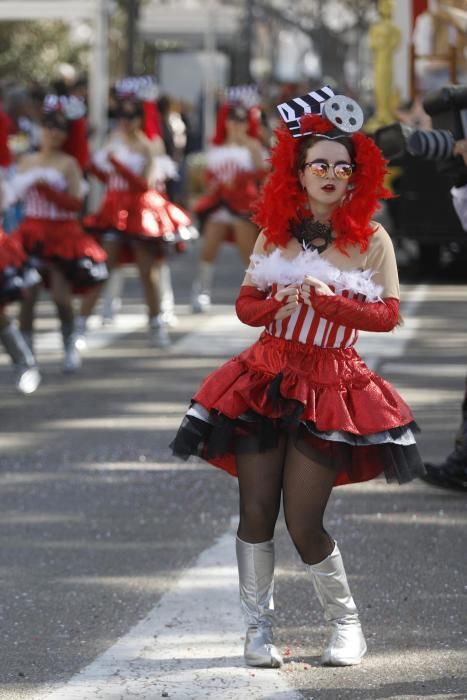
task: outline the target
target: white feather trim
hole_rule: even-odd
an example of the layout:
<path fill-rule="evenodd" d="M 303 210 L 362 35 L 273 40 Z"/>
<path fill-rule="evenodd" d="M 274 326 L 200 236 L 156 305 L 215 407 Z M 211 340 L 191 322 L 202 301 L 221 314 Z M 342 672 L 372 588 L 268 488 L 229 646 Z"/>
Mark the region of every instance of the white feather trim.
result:
<path fill-rule="evenodd" d="M 333 287 L 338 295 L 345 290 L 364 295 L 367 301 L 374 302 L 380 300 L 383 287 L 374 283 L 371 278 L 375 272 L 371 270 L 341 270 L 320 256 L 318 252 L 306 248 L 294 258 L 290 259 L 283 256 L 278 248 L 271 255 L 251 255 L 251 263 L 248 272 L 254 284 L 260 289 L 265 290 L 273 284 L 278 284 L 286 286 L 292 284 L 302 284 L 306 275 L 317 278 L 326 284 Z"/>
<path fill-rule="evenodd" d="M 140 175 L 144 170 L 147 160 L 146 156 L 143 154 L 138 152 L 132 151 L 122 144 L 118 144 L 117 146 L 113 146 L 110 152 L 115 158 L 134 173 Z"/>
<path fill-rule="evenodd" d="M 177 164 L 172 158 L 167 155 L 159 155 L 154 158 L 153 165 L 154 178 L 159 182 L 164 182 L 169 179 L 174 180 L 179 179 L 179 174 Z"/>
<path fill-rule="evenodd" d="M 67 187 L 67 180 L 63 173 L 57 169 L 50 167 L 35 167 L 22 173 L 16 173 L 10 182 L 10 196 L 14 196 L 14 201 L 23 198 L 28 189 L 32 187 L 40 180 L 44 181 L 52 187 L 61 191 L 65 191 Z"/>
<path fill-rule="evenodd" d="M 214 146 L 210 148 L 207 154 L 207 169 L 215 174 L 222 173 L 225 168 L 235 168 L 235 170 L 251 171 L 254 170 L 254 164 L 250 150 L 245 146 L 229 145 L 224 146 Z"/>
<path fill-rule="evenodd" d="M 110 154 L 123 165 L 129 169 L 135 174 L 140 175 L 143 171 L 147 160 L 145 155 L 138 152 L 132 151 L 119 141 L 116 140 L 98 151 L 93 156 L 93 161 L 98 168 L 107 173 L 115 172 L 112 164 L 109 160 Z"/>
<path fill-rule="evenodd" d="M 114 170 L 111 164 L 108 159 L 109 153 L 109 148 L 102 148 L 94 153 L 92 159 L 93 162 L 99 169 L 108 174 Z"/>

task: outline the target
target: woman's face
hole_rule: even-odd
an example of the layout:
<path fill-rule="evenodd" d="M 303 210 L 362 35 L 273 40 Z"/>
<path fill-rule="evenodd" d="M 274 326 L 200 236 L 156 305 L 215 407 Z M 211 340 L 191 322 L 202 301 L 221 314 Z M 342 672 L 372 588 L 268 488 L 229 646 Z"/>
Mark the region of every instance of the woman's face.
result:
<path fill-rule="evenodd" d="M 226 127 L 227 137 L 235 141 L 243 141 L 247 137 L 248 125 L 247 118 L 243 119 L 227 119 L 226 123 Z"/>
<path fill-rule="evenodd" d="M 140 116 L 137 111 L 134 105 L 130 102 L 123 102 L 120 107 L 119 114 L 119 128 L 123 131 L 127 133 L 132 133 L 136 131 L 140 128 Z"/>
<path fill-rule="evenodd" d="M 321 205 L 334 206 L 339 205 L 346 192 L 351 179 L 341 179 L 335 175 L 347 175 L 351 173 L 350 167 L 352 163 L 350 156 L 345 146 L 337 141 L 322 139 L 307 149 L 304 167 L 299 172 L 300 183 L 307 193 L 311 204 L 316 203 Z"/>
<path fill-rule="evenodd" d="M 42 139 L 41 141 L 43 146 L 50 149 L 57 150 L 61 149 L 67 137 L 67 131 L 64 129 L 48 124 L 50 125 L 42 125 Z"/>

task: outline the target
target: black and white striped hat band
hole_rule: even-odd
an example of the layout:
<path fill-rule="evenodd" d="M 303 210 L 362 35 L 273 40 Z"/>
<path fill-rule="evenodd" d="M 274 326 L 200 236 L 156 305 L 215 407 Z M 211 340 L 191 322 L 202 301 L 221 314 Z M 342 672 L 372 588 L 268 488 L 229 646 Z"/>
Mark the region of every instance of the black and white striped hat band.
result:
<path fill-rule="evenodd" d="M 300 119 L 306 114 L 314 114 L 323 116 L 344 133 L 355 133 L 362 127 L 364 120 L 363 111 L 356 101 L 349 97 L 342 95 L 335 95 L 334 91 L 328 86 L 324 86 L 305 95 L 279 104 L 277 108 L 293 137 L 297 138 L 314 133 L 312 131 L 302 132 L 300 128 Z"/>

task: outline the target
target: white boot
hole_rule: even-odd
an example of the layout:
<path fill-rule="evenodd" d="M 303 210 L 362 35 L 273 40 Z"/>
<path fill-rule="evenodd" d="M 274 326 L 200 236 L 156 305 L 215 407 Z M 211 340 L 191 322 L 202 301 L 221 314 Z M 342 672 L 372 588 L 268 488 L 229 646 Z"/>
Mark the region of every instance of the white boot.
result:
<path fill-rule="evenodd" d="M 64 351 L 63 368 L 63 372 L 69 374 L 74 373 L 81 369 L 82 365 L 82 361 L 77 343 L 77 336 L 74 329 L 74 322 L 66 322 L 62 324 L 62 334 Z"/>
<path fill-rule="evenodd" d="M 75 319 L 75 340 L 76 346 L 79 351 L 85 351 L 87 348 L 87 331 L 88 317 L 79 315 Z"/>
<path fill-rule="evenodd" d="M 334 666 L 346 666 L 359 664 L 368 649 L 361 627 L 356 606 L 350 591 L 341 555 L 336 542 L 333 552 L 320 563 L 306 566 L 310 572 L 315 589 L 324 611 L 325 620 L 332 622 L 332 630 L 330 639 L 321 659 L 322 664 Z"/>
<path fill-rule="evenodd" d="M 149 323 L 149 343 L 151 347 L 162 348 L 168 347 L 170 344 L 170 337 L 167 329 L 167 325 L 164 322 L 160 313 L 159 315 L 151 319 Z"/>
<path fill-rule="evenodd" d="M 179 322 L 174 310 L 174 294 L 172 284 L 171 273 L 169 265 L 164 261 L 159 268 L 160 289 L 161 299 L 161 320 L 170 327 L 174 327 L 178 326 Z"/>
<path fill-rule="evenodd" d="M 21 333 L 12 322 L 10 323 L 0 331 L 0 340 L 11 359 L 14 365 L 16 378 L 15 383 L 17 390 L 21 393 L 27 395 L 35 392 L 41 382 L 41 376 L 36 365 L 34 356 L 30 347 Z"/>
<path fill-rule="evenodd" d="M 110 276 L 105 285 L 102 301 L 101 313 L 102 325 L 110 325 L 115 320 L 115 316 L 121 308 L 122 304 L 122 298 L 124 282 L 124 275 L 123 270 L 117 268 L 112 271 Z"/>
<path fill-rule="evenodd" d="M 191 302 L 193 313 L 203 313 L 209 309 L 211 304 L 211 291 L 214 268 L 212 263 L 201 261 L 199 265 L 199 274 L 197 279 L 193 282 Z"/>
<path fill-rule="evenodd" d="M 274 544 L 273 540 L 261 543 L 253 544 L 244 542 L 237 536 L 236 541 L 236 549 L 239 577 L 241 606 L 248 626 L 245 639 L 244 654 L 246 664 L 257 667 L 278 668 L 284 663 L 273 641 L 272 625 L 274 610 L 273 594 L 274 560 Z"/>

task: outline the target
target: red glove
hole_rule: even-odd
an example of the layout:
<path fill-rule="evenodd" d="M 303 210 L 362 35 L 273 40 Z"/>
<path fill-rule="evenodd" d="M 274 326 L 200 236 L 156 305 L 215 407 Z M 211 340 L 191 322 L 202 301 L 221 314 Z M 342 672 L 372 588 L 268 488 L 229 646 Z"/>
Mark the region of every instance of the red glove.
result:
<path fill-rule="evenodd" d="M 80 212 L 82 205 L 82 200 L 66 193 L 58 190 L 51 186 L 45 183 L 37 183 L 36 186 L 37 191 L 49 201 L 66 210 L 74 212 Z"/>
<path fill-rule="evenodd" d="M 359 330 L 387 332 L 391 330 L 397 325 L 399 318 L 399 300 L 394 298 L 386 298 L 379 302 L 363 302 L 337 295 L 318 295 L 312 291 L 310 298 L 312 306 L 318 314 L 328 320 L 335 321 L 347 327 Z"/>
<path fill-rule="evenodd" d="M 106 184 L 107 183 L 109 178 L 109 174 L 100 168 L 96 165 L 96 164 L 92 163 L 87 167 L 87 172 L 93 175 L 97 178 L 102 182 Z"/>
<path fill-rule="evenodd" d="M 279 308 L 283 305 L 283 301 L 279 301 L 273 298 L 267 298 L 267 293 L 259 290 L 255 286 L 241 285 L 239 296 L 236 301 L 236 312 L 239 319 L 245 324 L 256 327 L 269 325 L 273 320 Z"/>
<path fill-rule="evenodd" d="M 143 177 L 135 174 L 132 170 L 128 168 L 124 165 L 117 159 L 114 156 L 110 155 L 108 159 L 112 164 L 117 172 L 126 180 L 134 191 L 138 191 L 143 192 L 147 191 L 148 187 L 146 179 Z"/>

